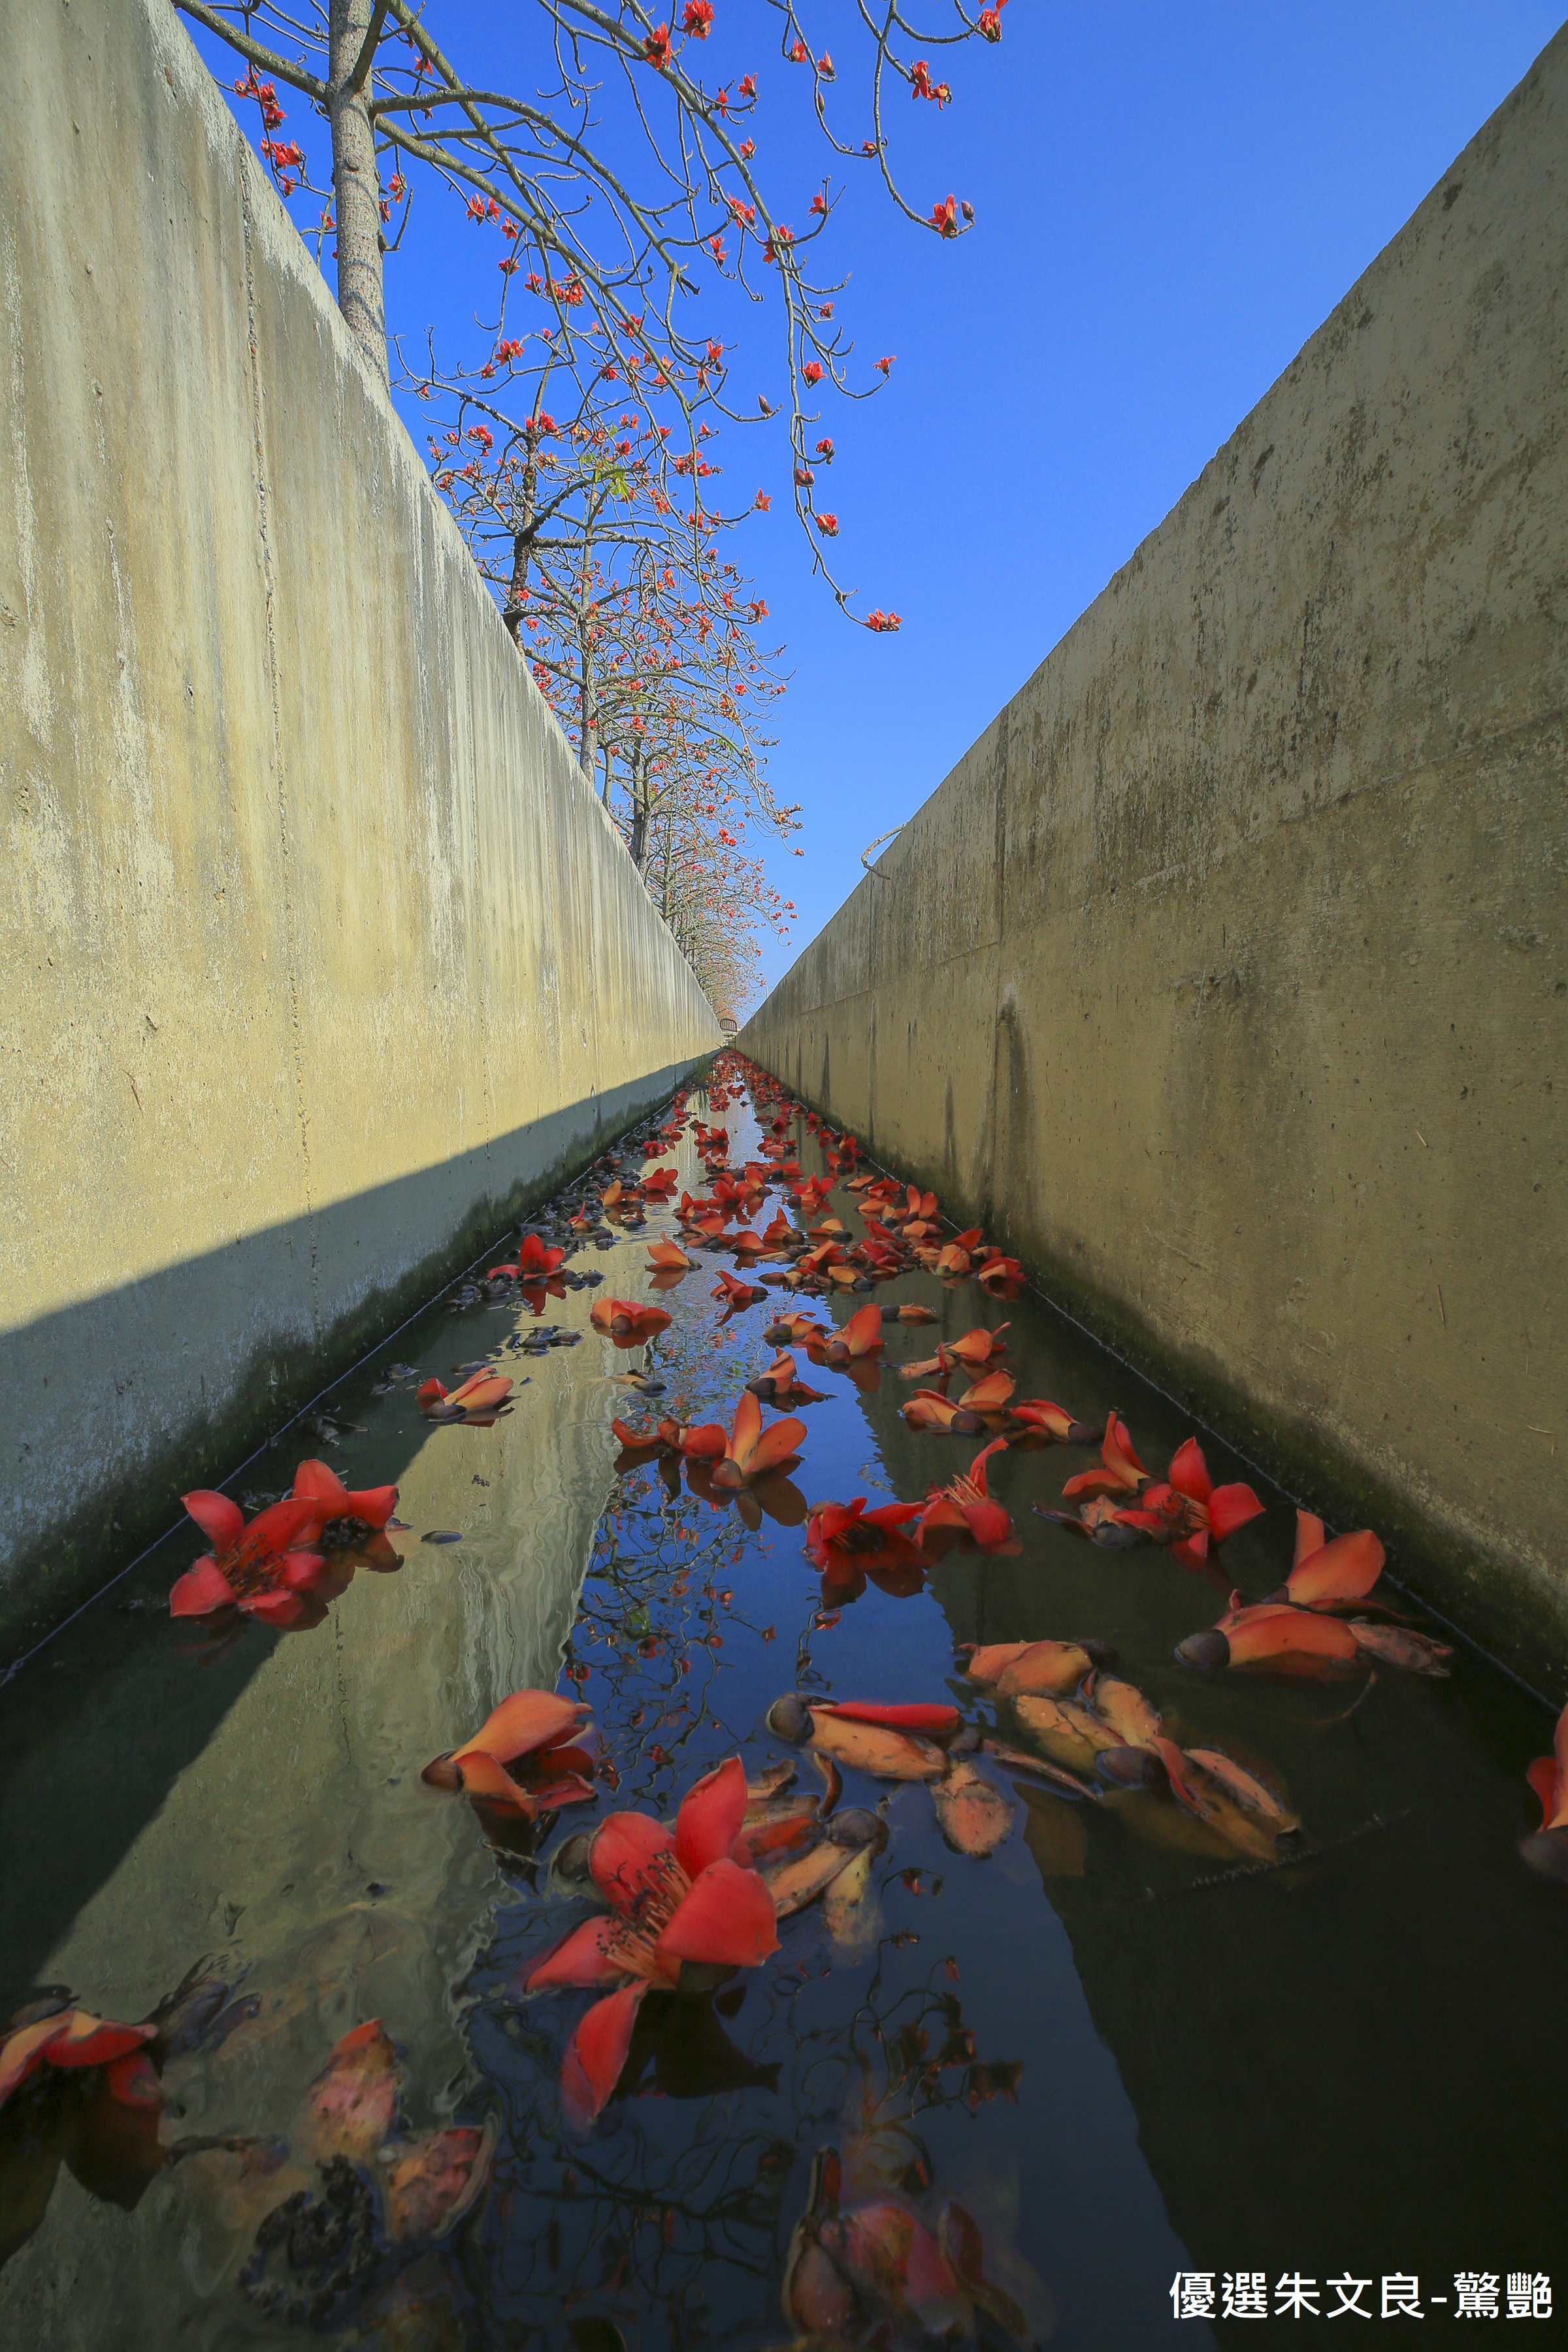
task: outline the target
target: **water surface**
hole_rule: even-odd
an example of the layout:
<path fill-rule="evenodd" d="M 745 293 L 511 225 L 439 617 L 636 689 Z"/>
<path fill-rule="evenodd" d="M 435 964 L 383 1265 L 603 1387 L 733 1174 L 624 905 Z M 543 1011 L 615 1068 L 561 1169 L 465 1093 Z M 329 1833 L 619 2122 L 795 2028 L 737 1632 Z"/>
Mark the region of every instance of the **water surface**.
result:
<path fill-rule="evenodd" d="M 0 1697 L 0 2000 L 7 2011 L 50 1988 L 113 2018 L 145 2017 L 199 1966 L 231 1991 L 226 2031 L 167 2070 L 160 2146 L 226 2136 L 289 2143 L 307 2088 L 346 2029 L 377 2017 L 400 2048 L 410 2126 L 492 2121 L 499 2137 L 489 2194 L 457 2237 L 381 2267 L 374 2291 L 315 2332 L 379 2347 L 761 2347 L 786 2342 L 779 2281 L 818 2147 L 902 2145 L 910 2193 L 961 2200 L 1038 2341 L 1092 2352 L 1207 2338 L 1170 2307 L 1177 2272 L 1419 2276 L 1429 2316 L 1452 2313 L 1455 2272 L 1551 2272 L 1565 2144 L 1561 2000 L 1568 1898 L 1520 1866 L 1515 1843 L 1536 1819 L 1521 1771 L 1551 1741 L 1544 1710 L 1468 1652 L 1440 1683 L 1384 1671 L 1321 1687 L 1188 1674 L 1173 1654 L 1223 1598 L 1157 1549 L 1101 1553 L 1033 1516 L 1090 1456 L 1049 1447 L 994 1457 L 990 1481 L 1018 1531 L 1014 1557 L 949 1552 L 916 1592 L 826 1593 L 795 1525 L 760 1524 L 618 1461 L 610 1419 L 649 1410 L 616 1380 L 629 1358 L 589 1328 L 594 1297 L 647 1294 L 647 1241 L 674 1222 L 656 1209 L 643 1230 L 573 1254 L 604 1286 L 498 1305 L 459 1284 L 330 1397 L 325 1424 L 289 1427 L 235 1484 L 242 1499 L 286 1492 L 298 1458 L 321 1454 L 351 1485 L 400 1484 L 396 1572 L 361 1571 L 309 1631 L 172 1624 L 163 1598 L 203 1539 L 178 1532 L 26 1664 Z M 790 1688 L 870 1699 L 956 1698 L 977 1722 L 993 1712 L 954 1668 L 955 1643 L 1086 1634 L 1107 1640 L 1181 1743 L 1215 1745 L 1281 1774 L 1306 1824 L 1300 1858 L 1261 1871 L 1194 1848 L 1168 1801 L 1064 1803 L 1005 1774 L 1015 1829 L 985 1861 L 944 1844 L 925 1790 L 850 1780 L 850 1801 L 885 1805 L 890 1832 L 864 1951 L 847 1954 L 810 1910 L 784 1926 L 780 1955 L 707 2003 L 651 2005 L 639 2083 L 581 2137 L 561 2116 L 560 2056 L 588 1994 L 521 1996 L 520 1974 L 582 1911 L 550 1875 L 552 1847 L 611 1803 L 668 1812 L 700 1771 L 738 1750 L 751 1770 L 787 1752 L 763 1719 Z M 51 2176 L 0 2117 L 0 2336 L 19 2347 L 231 2347 L 300 2342 L 305 2332 L 243 2291 L 268 2189 L 222 2150 Z M 868 1383 L 796 1360 L 817 1389 L 796 1484 L 806 1500 L 913 1497 L 967 1465 L 977 1441 L 910 1432 L 896 1368 L 972 1328 L 1005 1322 L 1017 1393 L 1129 1416 L 1143 1461 L 1162 1468 L 1190 1424 L 1033 1294 L 1005 1303 L 917 1272 L 875 1292 L 934 1307 L 937 1326 L 889 1328 L 884 1370 Z M 617 1786 L 543 1834 L 492 1842 L 473 1809 L 418 1777 L 515 1687 L 560 1685 L 588 1701 Z M 728 1419 L 783 1294 L 722 1321 L 707 1256 L 663 1299 L 675 1319 L 647 1356 L 682 1420 Z M 415 1379 L 493 1356 L 527 1383 L 493 1429 L 430 1427 L 414 1405 Z M 1215 1479 L 1250 1475 L 1269 1508 L 1225 1547 L 1225 1580 L 1259 1596 L 1289 1569 L 1295 1516 L 1284 1498 L 1205 1439 Z M 519 1352 L 542 1321 L 584 1335 L 576 1346 Z M 756 1150 L 756 1121 L 732 1106 L 735 1164 Z M 693 1192 L 703 1175 L 688 1136 L 671 1159 Z M 801 1304 L 842 1323 L 854 1297 Z"/>

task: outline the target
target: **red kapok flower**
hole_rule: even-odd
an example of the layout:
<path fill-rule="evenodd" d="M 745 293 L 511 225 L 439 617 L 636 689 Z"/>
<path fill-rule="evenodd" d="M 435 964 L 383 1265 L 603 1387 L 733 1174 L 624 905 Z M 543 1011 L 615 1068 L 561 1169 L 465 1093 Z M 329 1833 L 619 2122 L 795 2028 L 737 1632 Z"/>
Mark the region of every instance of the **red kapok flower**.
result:
<path fill-rule="evenodd" d="M 815 1564 L 825 1570 L 829 1565 L 832 1551 L 843 1554 L 869 1553 L 908 1546 L 900 1530 L 922 1516 L 922 1505 L 897 1502 L 867 1510 L 865 1496 L 856 1496 L 849 1504 L 826 1503 L 814 1507 L 807 1520 L 806 1549 Z"/>
<path fill-rule="evenodd" d="M 1216 1547 L 1265 1508 L 1250 1486 L 1239 1482 L 1215 1489 L 1196 1439 L 1188 1438 L 1171 1461 L 1168 1482 L 1144 1486 L 1135 1509 L 1119 1514 L 1125 1523 L 1142 1526 L 1155 1540 L 1170 1544 L 1173 1558 L 1195 1570 L 1206 1565 L 1211 1542 Z"/>
<path fill-rule="evenodd" d="M 516 1811 L 530 1819 L 565 1804 L 592 1800 L 592 1759 L 576 1744 L 584 1706 L 555 1694 L 525 1688 L 502 1700 L 474 1736 L 457 1749 L 432 1759 L 420 1776 L 428 1785 L 461 1790 L 480 1802 Z M 516 1765 L 517 1774 L 504 1769 Z"/>
<path fill-rule="evenodd" d="M 966 1530 L 982 1549 L 995 1549 L 1012 1538 L 1013 1526 L 1009 1515 L 989 1496 L 984 1465 L 991 1454 L 1005 1449 L 1005 1439 L 996 1439 L 975 1456 L 968 1473 L 954 1479 L 946 1486 L 933 1491 L 921 1517 L 917 1538 L 923 1543 L 928 1527 L 950 1527 Z"/>
<path fill-rule="evenodd" d="M 196 1490 L 182 1498 L 189 1514 L 214 1543 L 214 1552 L 198 1559 L 172 1587 L 169 1608 L 173 1616 L 200 1616 L 234 1604 L 251 1613 L 286 1620 L 297 1612 L 298 1596 L 314 1581 L 325 1564 L 313 1549 L 331 1513 L 310 1495 L 289 1497 L 268 1507 L 247 1526 L 239 1506 L 216 1490 Z"/>
<path fill-rule="evenodd" d="M 755 1967 L 779 1948 L 773 1903 L 759 1874 L 731 1859 L 748 1803 L 744 1769 L 737 1756 L 700 1779 L 681 1801 L 673 1832 L 647 1814 L 611 1813 L 595 1834 L 589 1854 L 590 1874 L 611 1911 L 584 1922 L 527 1973 L 524 1990 L 620 1986 L 589 2009 L 569 2042 L 562 2070 L 562 2096 L 568 2118 L 580 2129 L 592 2124 L 610 2096 L 626 2059 L 640 2002 L 650 1989 L 679 1990 L 685 1967 Z"/>

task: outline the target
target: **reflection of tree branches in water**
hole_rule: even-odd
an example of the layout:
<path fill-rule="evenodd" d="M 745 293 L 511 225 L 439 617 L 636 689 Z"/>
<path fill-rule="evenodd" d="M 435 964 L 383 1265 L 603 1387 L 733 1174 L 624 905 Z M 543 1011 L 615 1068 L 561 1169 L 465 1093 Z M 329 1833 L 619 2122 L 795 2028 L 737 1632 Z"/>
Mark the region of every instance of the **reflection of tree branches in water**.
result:
<path fill-rule="evenodd" d="M 913 2125 L 919 2116 L 1014 2095 L 1018 2064 L 980 2060 L 946 1958 L 934 1962 L 922 1981 L 896 1991 L 885 1981 L 886 1957 L 910 1941 L 899 1933 L 880 1938 L 869 1982 L 847 2021 L 815 2025 L 798 2013 L 802 1998 L 820 1980 L 809 1949 L 788 1954 L 772 1979 L 756 1987 L 772 2024 L 758 2020 L 748 2041 L 799 2053 L 781 2088 L 790 2137 L 744 2123 L 732 2105 L 689 2104 L 695 2080 L 670 2081 L 675 2097 L 621 2104 L 614 2133 L 584 2141 L 562 2130 L 555 2092 L 560 2041 L 513 2007 L 484 2004 L 475 2017 L 476 2053 L 507 2116 L 481 2257 L 489 2273 L 481 2301 L 500 2340 L 510 2345 L 544 2337 L 563 2315 L 595 2315 L 638 2325 L 643 2352 L 661 2339 L 675 2352 L 717 2324 L 723 2332 L 773 2323 L 784 2250 L 803 2194 L 803 2160 L 818 2144 L 858 2136 L 860 2159 L 913 2195 L 931 2186 L 931 2162 Z M 698 2003 L 670 2003 L 667 2016 L 701 2014 Z M 724 2010 L 740 2006 L 740 1987 L 719 1998 Z M 696 2064 L 712 2059 L 696 2033 Z"/>
<path fill-rule="evenodd" d="M 842 2118 L 849 2088 L 858 2087 L 868 2125 L 882 2111 L 901 2120 L 922 2112 L 963 2106 L 973 2113 L 995 2096 L 1014 2098 L 1022 2071 L 1021 2062 L 982 2059 L 954 1987 L 958 1981 L 957 1963 L 950 1955 L 933 1963 L 924 1980 L 895 1991 L 885 1983 L 886 1955 L 912 1940 L 905 1931 L 879 1938 L 873 1973 L 858 2007 L 846 2021 L 790 2030 L 803 2053 L 798 2085 L 816 2114 L 831 2123 Z M 784 2015 L 790 2016 L 806 1985 L 798 1982 L 789 1996 Z"/>
<path fill-rule="evenodd" d="M 489 2272 L 482 2302 L 498 2345 L 554 2338 L 562 2318 L 596 2315 L 637 2326 L 642 2352 L 652 2352 L 661 2335 L 672 2352 L 704 2335 L 715 2304 L 725 2327 L 773 2323 L 784 2252 L 795 2200 L 785 2200 L 796 2148 L 764 2128 L 714 2128 L 705 2105 L 693 2134 L 678 2144 L 670 2136 L 671 2107 L 659 2100 L 641 2117 L 627 2102 L 614 2135 L 584 2142 L 566 2136 L 554 2122 L 557 2046 L 524 2025 L 490 2079 L 508 2106 L 508 2126 L 479 2257 Z"/>
<path fill-rule="evenodd" d="M 471 2258 L 484 2269 L 487 2342 L 559 2345 L 574 2319 L 611 2321 L 645 2352 L 676 2352 L 702 2339 L 764 2341 L 779 2329 L 778 2293 L 789 2236 L 805 2196 L 805 2160 L 818 2145 L 857 2133 L 867 2160 L 917 2193 L 931 2185 L 931 2167 L 914 2119 L 1012 2094 L 1019 2068 L 981 2060 L 963 2012 L 954 1962 L 938 1959 L 921 1981 L 899 1990 L 912 1932 L 885 1933 L 856 1976 L 860 1999 L 847 2021 L 822 2014 L 843 1966 L 815 1915 L 792 1922 L 773 1964 L 709 2001 L 647 2000 L 632 2053 L 612 2130 L 578 2139 L 561 2122 L 558 2070 L 574 2016 L 517 2004 L 519 1974 L 540 1947 L 541 1912 L 527 1901 L 502 1910 L 467 1989 L 474 2059 L 505 2115 L 492 2198 Z M 716 1757 L 749 1744 L 725 1717 L 719 1679 L 734 1633 L 771 1640 L 774 1631 L 736 1612 L 731 1580 L 742 1584 L 768 1544 L 661 1463 L 625 1468 L 598 1525 L 566 1655 L 566 1675 L 593 1710 L 615 1803 L 664 1813 Z M 680 1421 L 731 1417 L 738 1385 L 733 1360 L 713 1349 L 710 1315 L 685 1316 L 642 1358 L 660 1411 Z M 797 1687 L 821 1686 L 809 1648 L 815 1633 L 837 1620 L 810 1577 L 795 1664 Z M 784 2112 L 742 2101 L 725 2094 L 774 2082 Z M 745 2022 L 730 2042 L 722 2024 L 745 2004 Z"/>
<path fill-rule="evenodd" d="M 682 1495 L 651 1507 L 634 1500 L 654 1482 L 644 1473 L 628 1475 L 601 1521 L 567 1652 L 566 1674 L 590 1699 L 611 1760 L 605 1777 L 624 1805 L 667 1796 L 679 1755 L 700 1727 L 710 1726 L 737 1748 L 742 1741 L 714 1706 L 723 1618 L 742 1627 L 721 1576 L 742 1558 L 745 1543 L 723 1522 L 705 1543 L 694 1543 L 696 1501 Z M 592 1644 L 592 1660 L 580 1654 Z"/>

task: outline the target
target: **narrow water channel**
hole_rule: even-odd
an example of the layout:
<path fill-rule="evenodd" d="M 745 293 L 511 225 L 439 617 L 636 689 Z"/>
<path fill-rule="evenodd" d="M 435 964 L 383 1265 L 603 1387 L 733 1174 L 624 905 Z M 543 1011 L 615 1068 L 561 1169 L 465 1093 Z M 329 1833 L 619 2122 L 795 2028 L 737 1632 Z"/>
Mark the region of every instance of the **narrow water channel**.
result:
<path fill-rule="evenodd" d="M 1546 1711 L 1465 1648 L 1436 1676 L 1384 1654 L 1194 1670 L 1177 1645 L 1285 1582 L 1298 1536 L 1295 1507 L 1205 1436 L 1214 1482 L 1249 1482 L 1264 1509 L 1226 1537 L 1212 1575 L 1152 1540 L 1113 1549 L 1043 1517 L 1101 1451 L 1026 1436 L 1010 1404 L 1048 1399 L 1100 1434 L 1114 1411 L 1156 1481 L 1192 1430 L 1177 1411 L 1028 1289 L 915 1265 L 953 1237 L 882 1211 L 904 1270 L 868 1289 L 831 1262 L 866 1237 L 866 1169 L 736 1066 L 715 1094 L 679 1098 L 535 1221 L 567 1279 L 461 1281 L 233 1482 L 247 1517 L 289 1494 L 300 1460 L 323 1459 L 351 1490 L 398 1486 L 395 1520 L 268 1621 L 233 1610 L 173 1619 L 169 1591 L 210 1545 L 184 1527 L 29 1660 L 0 1695 L 0 2008 L 10 2040 L 70 2008 L 149 2034 L 50 2044 L 0 2104 L 0 2342 L 20 2347 L 252 2347 L 318 2339 L 407 2352 L 534 2345 L 580 2352 L 977 2342 L 1115 2352 L 1265 2323 L 1291 2339 L 1347 2304 L 1381 2323 L 1387 2284 L 1437 2323 L 1459 2315 L 1458 2280 L 1492 2278 L 1499 2315 L 1547 2319 L 1568 2147 L 1561 2018 L 1568 1893 L 1523 1866 L 1517 1847 L 1541 1819 L 1523 1771 L 1552 1744 Z M 654 1981 L 610 2081 L 592 2086 L 595 1988 L 523 1985 L 593 1907 L 582 1833 L 626 1810 L 670 1822 L 693 1785 L 737 1756 L 752 1791 L 721 1918 L 674 1994 Z M 521 1689 L 581 1702 L 586 1799 L 537 1817 L 421 1778 Z M 813 1318 L 840 1348 L 797 1341 L 799 1463 L 731 1490 L 710 1461 L 624 1448 L 612 1426 L 731 1424 L 785 1315 Z M 808 1555 L 808 1507 L 923 1501 L 1001 1435 L 984 1467 L 995 1516 L 858 1538 Z M 959 1407 L 975 1372 L 900 1376 L 974 1331 L 998 1336 L 1013 1398 L 952 1433 L 908 1423 L 917 1389 Z M 777 1949 L 729 1970 L 742 1873 L 805 1892 L 829 1845 L 843 1874 L 777 1921 Z M 1026 1703 L 964 1669 L 965 1646 L 1087 1642 L 1093 1654 Z M 514 1383 L 500 1418 L 432 1422 L 418 1394 L 495 1370 Z M 776 1218 L 828 1230 L 823 1295 L 780 1285 L 802 1262 Z M 683 1818 L 692 1880 L 731 1782 L 721 1778 Z M 1361 1614 L 1441 1638 L 1384 1582 Z M 834 1712 L 851 1703 L 945 1709 L 900 1729 Z M 736 1192 L 711 1248 L 679 1202 Z M 668 1315 L 650 1336 L 601 1329 L 619 1299 Z M 598 1196 L 664 1166 L 677 1183 L 637 1205 Z M 880 1346 L 843 1361 L 842 1333 L 872 1304 Z M 623 1922 L 622 1960 L 669 1906 Z M 734 1235 L 773 1227 L 768 1255 L 736 1256 Z M 692 1268 L 655 1273 L 656 1244 L 679 1244 Z M 943 1778 L 886 1776 L 912 1752 Z M 508 1777 L 549 1781 L 548 1750 Z"/>

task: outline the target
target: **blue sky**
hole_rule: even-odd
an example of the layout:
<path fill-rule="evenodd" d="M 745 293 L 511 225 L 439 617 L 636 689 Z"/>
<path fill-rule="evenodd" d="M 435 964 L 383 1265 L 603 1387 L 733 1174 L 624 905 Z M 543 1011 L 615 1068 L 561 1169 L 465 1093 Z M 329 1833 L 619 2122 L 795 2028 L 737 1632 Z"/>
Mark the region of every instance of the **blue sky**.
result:
<path fill-rule="evenodd" d="M 1317 6 L 1006 3 L 1001 46 L 929 54 L 955 89 L 948 109 L 891 101 L 894 157 L 922 209 L 952 189 L 975 205 L 974 233 L 949 244 L 905 221 L 857 174 L 831 232 L 851 281 L 838 303 L 863 361 L 898 353 L 889 384 L 873 402 L 823 410 L 838 450 L 831 478 L 841 577 L 904 619 L 896 637 L 850 628 L 810 574 L 790 509 L 783 426 L 724 434 L 725 489 L 768 487 L 776 505 L 746 530 L 738 556 L 765 593 L 794 679 L 776 712 L 775 790 L 805 805 L 804 857 L 774 856 L 774 877 L 801 910 L 789 947 L 769 942 L 765 970 L 775 980 L 855 886 L 863 845 L 911 813 L 1171 506 L 1521 77 L 1563 20 L 1562 0 L 1322 0 Z M 759 170 L 784 218 L 803 218 L 824 163 L 816 127 L 757 0 L 719 0 L 706 65 L 760 68 Z M 458 330 L 474 295 L 451 267 L 450 241 L 473 234 L 427 206 L 426 231 L 388 273 L 389 324 Z M 532 8 L 483 3 L 465 11 L 459 60 L 504 66 L 508 87 L 538 83 L 525 45 L 540 21 Z M 845 0 L 802 14 L 837 62 L 837 112 L 859 135 L 862 48 Z M 735 383 L 780 392 L 774 318 L 752 311 Z"/>

